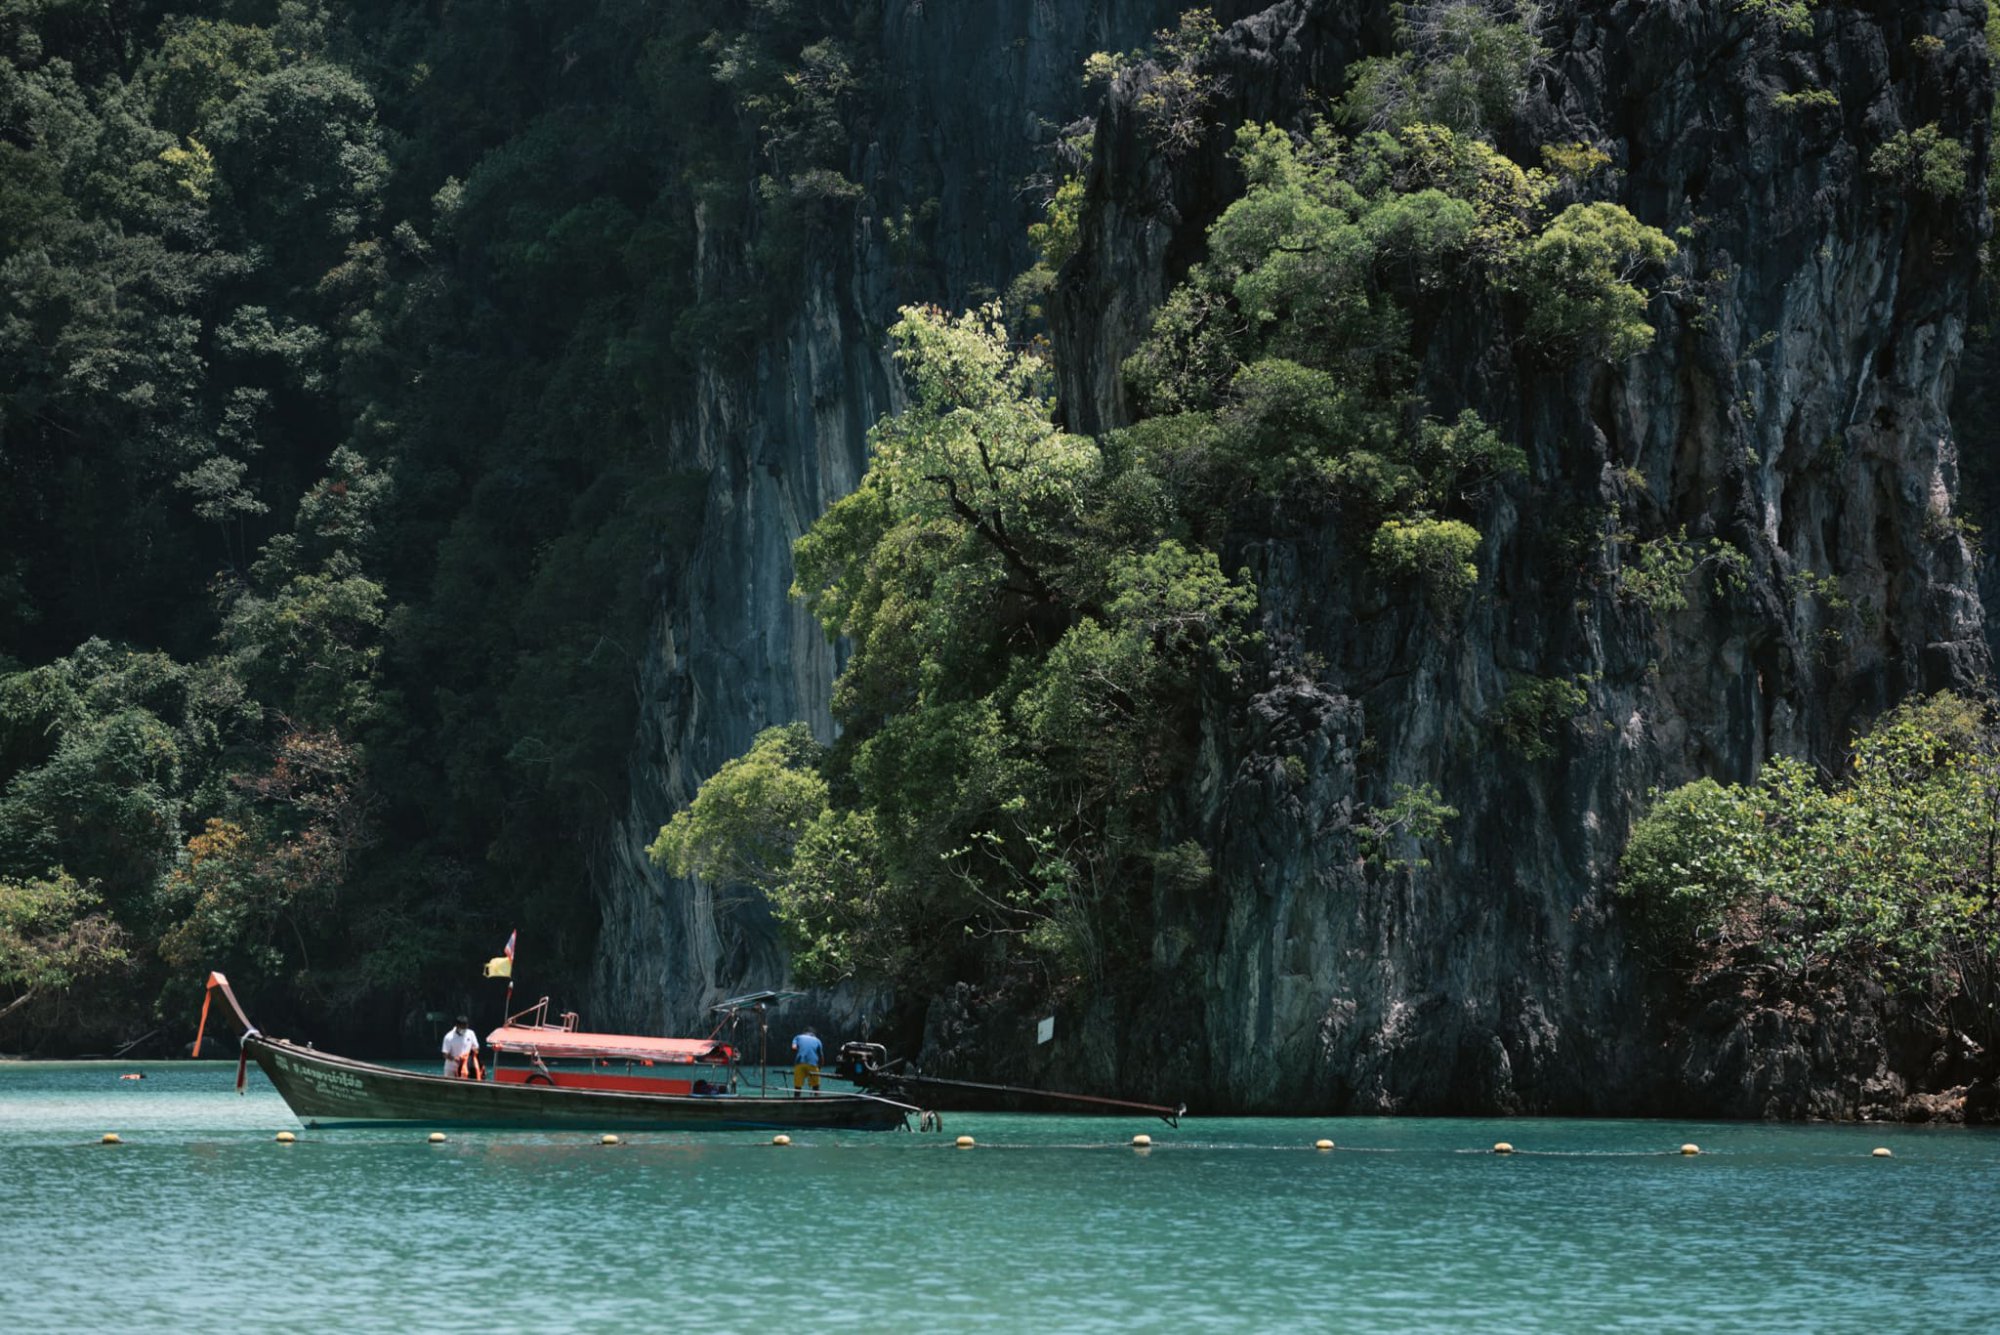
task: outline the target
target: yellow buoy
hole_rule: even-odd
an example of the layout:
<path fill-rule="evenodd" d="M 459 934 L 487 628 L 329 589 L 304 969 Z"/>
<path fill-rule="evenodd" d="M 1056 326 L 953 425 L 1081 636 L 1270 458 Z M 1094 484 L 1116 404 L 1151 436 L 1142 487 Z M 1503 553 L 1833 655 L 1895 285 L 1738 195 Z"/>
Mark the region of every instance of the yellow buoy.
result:
<path fill-rule="evenodd" d="M 274 1138 L 277 1143 L 284 1144 L 293 1144 L 296 1140 L 295 1133 L 288 1131 L 280 1131 Z"/>
<path fill-rule="evenodd" d="M 447 1139 L 446 1133 L 440 1132 L 431 1132 L 428 1137 L 428 1142 L 434 1144 L 444 1143 Z"/>
<path fill-rule="evenodd" d="M 1321 1151 L 1332 1151 L 1335 1147 L 1335 1142 L 1329 1139 L 1320 1139 L 1315 1142 L 1315 1149 Z"/>
<path fill-rule="evenodd" d="M 772 1137 L 771 1143 L 775 1146 L 788 1146 L 791 1142 L 790 1136 L 783 1134 L 778 1134 Z"/>
<path fill-rule="evenodd" d="M 1680 1146 L 1679 1153 L 1684 1156 L 1693 1156 L 1698 1155 L 1702 1152 L 1696 1144 L 1690 1143 L 1686 1143 Z"/>
<path fill-rule="evenodd" d="M 614 1146 L 619 1144 L 620 1140 L 618 1136 L 614 1134 L 604 1134 L 600 1140 L 600 1144 L 608 1146 Z"/>
<path fill-rule="evenodd" d="M 1132 1136 L 1131 1144 L 1134 1148 L 1141 1149 L 1151 1148 L 1152 1141 L 1150 1136 L 1142 1133 Z"/>
<path fill-rule="evenodd" d="M 1877 1147 L 1871 1151 L 1872 1157 L 1883 1158 L 1893 1157 L 1892 1151 L 1886 1147 Z"/>
<path fill-rule="evenodd" d="M 1493 1148 L 1493 1153 L 1501 1155 L 1513 1154 L 1514 1148 L 1511 1143 L 1502 1141 L 1495 1144 Z"/>
<path fill-rule="evenodd" d="M 968 1135 L 962 1135 L 957 1137 L 955 1143 L 956 1147 L 963 1149 L 973 1148 L 975 1144 L 974 1138 Z"/>
<path fill-rule="evenodd" d="M 105 1133 L 101 1139 L 101 1143 L 109 1145 L 121 1144 L 122 1140 L 117 1133 Z"/>

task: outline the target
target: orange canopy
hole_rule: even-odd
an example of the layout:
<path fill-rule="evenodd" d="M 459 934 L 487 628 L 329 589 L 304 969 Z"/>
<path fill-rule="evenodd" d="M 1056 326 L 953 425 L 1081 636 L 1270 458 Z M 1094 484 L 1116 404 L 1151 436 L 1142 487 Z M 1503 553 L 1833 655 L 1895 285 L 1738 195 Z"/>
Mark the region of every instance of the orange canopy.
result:
<path fill-rule="evenodd" d="M 580 1032 L 540 1027 L 504 1026 L 489 1033 L 485 1042 L 496 1050 L 533 1054 L 545 1059 L 622 1059 L 663 1063 L 726 1062 L 732 1054 L 726 1045 L 711 1039 L 668 1038 Z"/>

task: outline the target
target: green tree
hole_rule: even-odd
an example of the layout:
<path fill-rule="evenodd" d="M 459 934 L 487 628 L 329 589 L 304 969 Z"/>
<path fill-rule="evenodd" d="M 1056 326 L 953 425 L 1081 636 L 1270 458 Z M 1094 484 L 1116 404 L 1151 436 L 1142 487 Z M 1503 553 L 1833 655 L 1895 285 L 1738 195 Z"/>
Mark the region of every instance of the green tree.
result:
<path fill-rule="evenodd" d="M 375 839 L 375 800 L 369 791 L 360 753 L 334 733 L 291 728 L 277 740 L 266 771 L 237 780 L 246 798 L 238 820 L 209 816 L 201 832 L 188 840 L 178 864 L 165 879 L 159 893 L 170 924 L 158 943 L 162 959 L 190 973 L 219 963 L 241 965 L 255 976 L 313 975 L 315 947 L 339 936 L 337 909 L 358 857 Z"/>
<path fill-rule="evenodd" d="M 0 999 L 0 1023 L 17 1025 L 38 1004 L 58 999 L 73 986 L 119 967 L 128 957 L 126 934 L 102 912 L 99 898 L 65 871 L 57 870 L 43 877 L 20 879 L 0 878 Z"/>
<path fill-rule="evenodd" d="M 1919 189 L 1939 200 L 1963 196 L 1967 185 L 1968 150 L 1963 143 L 1943 134 L 1938 123 L 1932 122 L 1914 130 L 1900 131 L 1881 144 L 1869 158 L 1870 171 L 1906 186 Z"/>
<path fill-rule="evenodd" d="M 1440 124 L 1460 134 L 1492 135 L 1521 111 L 1533 73 L 1547 61 L 1548 52 L 1538 39 L 1545 6 L 1520 0 L 1414 0 L 1396 7 L 1399 52 L 1355 62 L 1343 108 L 1348 117 L 1375 129 L 1394 129 L 1420 123 Z"/>
<path fill-rule="evenodd" d="M 648 851 L 653 860 L 678 876 L 692 876 L 718 882 L 775 886 L 791 867 L 800 838 L 827 810 L 828 786 L 819 771 L 824 752 L 803 723 L 761 731 L 748 752 L 726 763 L 701 789 L 693 802 L 664 826 Z"/>
<path fill-rule="evenodd" d="M 1482 541 L 1477 530 L 1460 521 L 1420 517 L 1386 521 L 1377 531 L 1370 551 L 1374 561 L 1385 577 L 1418 583 L 1435 607 L 1448 610 L 1457 606 L 1478 580 L 1478 568 L 1471 559 Z"/>
<path fill-rule="evenodd" d="M 1646 269 L 1663 265 L 1677 253 L 1674 244 L 1659 231 L 1641 224 L 1620 206 L 1602 202 L 1571 205 L 1529 243 L 1519 266 L 1518 287 L 1528 304 L 1528 334 L 1573 356 L 1600 356 L 1610 361 L 1624 360 L 1651 345 L 1655 330 L 1644 318 L 1649 297 L 1633 280 Z"/>
<path fill-rule="evenodd" d="M 991 957 L 1037 964 L 1059 987 L 1099 966 L 1099 941 L 1124 912 L 1118 867 L 1150 866 L 1154 800 L 1189 760 L 1187 721 L 1199 680 L 1227 680 L 1243 650 L 1253 591 L 1224 575 L 1212 551 L 1191 549 L 1135 522 L 1117 497 L 1147 456 L 1066 434 L 1053 425 L 1040 356 L 1014 347 L 991 309 L 957 317 L 911 308 L 893 331 L 909 388 L 908 408 L 876 426 L 872 466 L 860 489 L 834 506 L 796 545 L 797 590 L 828 630 L 853 646 L 834 695 L 841 740 L 822 752 L 801 727 L 765 733 L 747 756 L 724 767 L 654 844 L 654 856 L 677 871 L 762 888 L 793 941 L 796 965 L 810 976 L 891 976 L 923 987 Z"/>
<path fill-rule="evenodd" d="M 1771 761 L 1753 785 L 1722 785 L 1706 779 L 1662 795 L 1635 828 L 1621 865 L 1621 889 L 1636 900 L 1666 956 L 1689 968 L 1749 963 L 1789 983 L 1862 977 L 1895 990 L 1930 996 L 1990 996 L 2000 955 L 2000 922 L 1995 921 L 1996 851 L 2000 847 L 2000 740 L 1986 706 L 1944 693 L 1903 703 L 1853 742 L 1849 767 L 1838 783 L 1822 783 L 1808 766 L 1783 758 Z"/>

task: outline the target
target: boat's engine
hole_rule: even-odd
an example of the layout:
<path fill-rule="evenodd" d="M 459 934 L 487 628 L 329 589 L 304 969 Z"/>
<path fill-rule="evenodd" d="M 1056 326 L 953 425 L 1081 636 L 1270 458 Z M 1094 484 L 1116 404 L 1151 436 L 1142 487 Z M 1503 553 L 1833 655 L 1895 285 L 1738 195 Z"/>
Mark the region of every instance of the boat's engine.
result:
<path fill-rule="evenodd" d="M 834 1073 L 863 1087 L 870 1083 L 870 1078 L 879 1073 L 887 1060 L 886 1048 L 882 1044 L 854 1041 L 843 1044 L 838 1053 Z"/>

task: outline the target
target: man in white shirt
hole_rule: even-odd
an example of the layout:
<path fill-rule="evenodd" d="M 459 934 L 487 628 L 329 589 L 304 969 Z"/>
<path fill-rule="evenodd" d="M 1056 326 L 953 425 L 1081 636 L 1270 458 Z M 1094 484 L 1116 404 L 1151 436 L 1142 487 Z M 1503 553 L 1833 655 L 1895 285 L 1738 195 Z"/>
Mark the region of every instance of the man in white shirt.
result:
<path fill-rule="evenodd" d="M 455 1027 L 445 1035 L 442 1043 L 443 1063 L 443 1076 L 459 1078 L 473 1078 L 472 1069 L 480 1043 L 478 1038 L 470 1029 L 467 1017 L 459 1016 Z"/>

